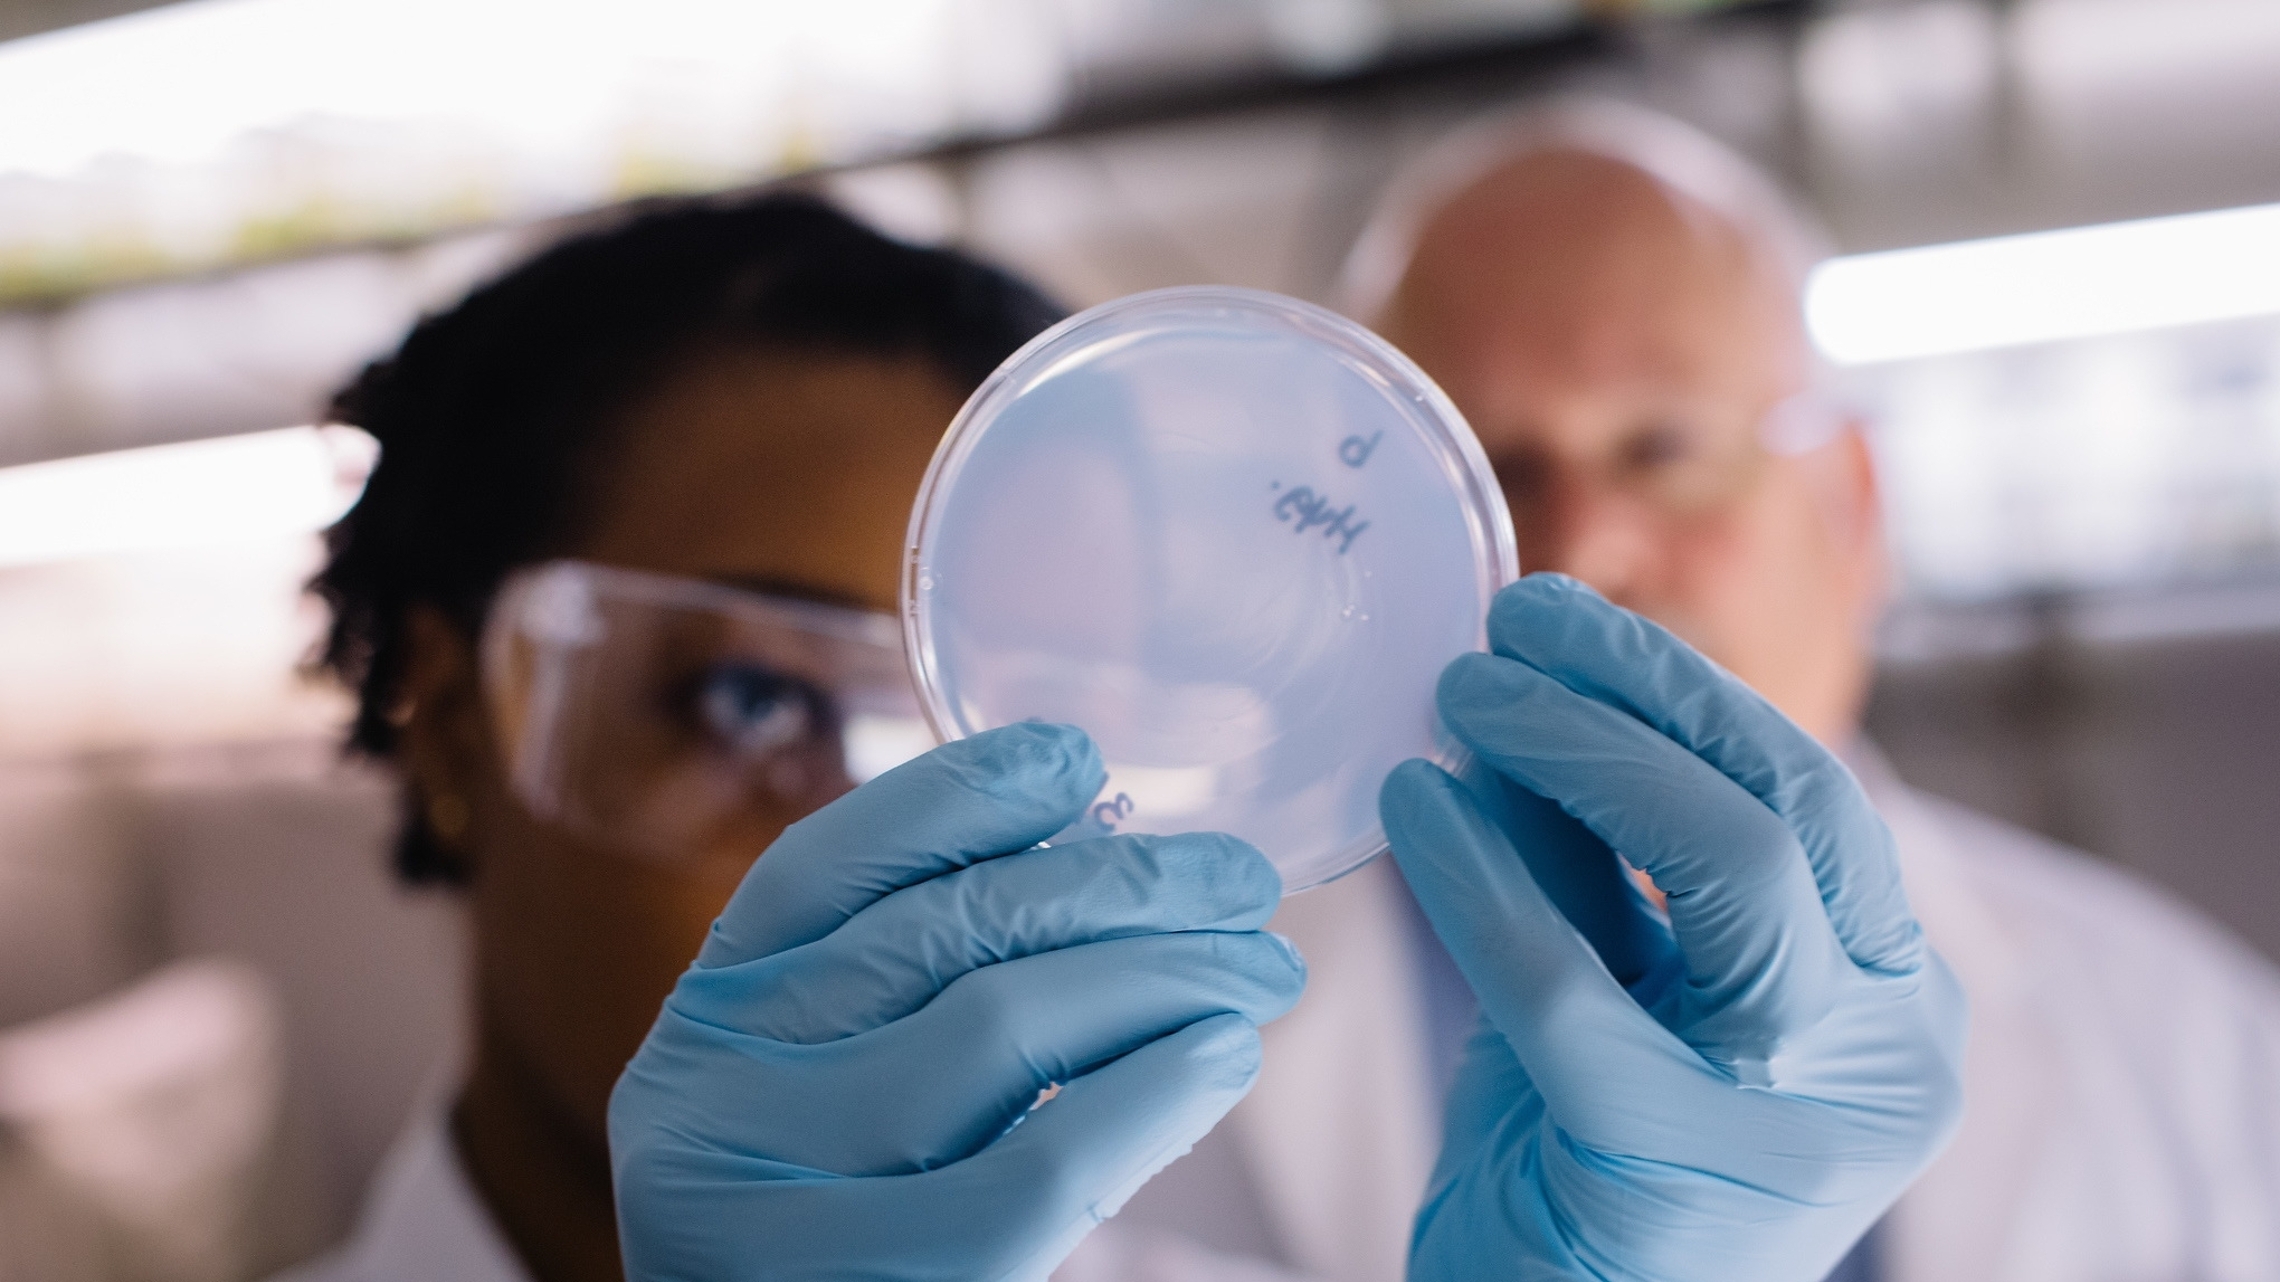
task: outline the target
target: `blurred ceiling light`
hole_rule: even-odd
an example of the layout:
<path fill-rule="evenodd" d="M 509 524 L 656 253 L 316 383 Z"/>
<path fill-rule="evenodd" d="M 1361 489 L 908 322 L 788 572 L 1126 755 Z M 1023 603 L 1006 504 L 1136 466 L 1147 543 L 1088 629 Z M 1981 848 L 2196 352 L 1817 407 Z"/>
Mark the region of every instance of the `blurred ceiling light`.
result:
<path fill-rule="evenodd" d="M 1857 365 L 2280 313 L 2280 205 L 2267 205 L 1841 257 L 1822 264 L 1809 279 L 1804 303 L 1808 325 L 1817 347 L 1838 364 Z"/>
<path fill-rule="evenodd" d="M 581 142 L 640 108 L 678 109 L 720 87 L 771 100 L 752 104 L 773 116 L 803 89 L 827 91 L 853 80 L 876 124 L 937 125 L 964 94 L 1016 88 L 1000 83 L 944 84 L 945 21 L 958 0 L 870 0 L 846 5 L 784 0 L 268 0 L 192 0 L 158 9 L 0 45 L 0 117 L 15 125 L 0 135 L 0 170 L 65 175 L 114 153 L 181 164 L 210 158 L 243 133 L 325 116 L 367 121 L 454 120 L 483 125 L 515 142 L 540 145 Z"/>
<path fill-rule="evenodd" d="M 185 0 L 162 8 L 0 44 L 0 299 L 75 295 L 99 286 L 367 240 L 398 241 L 456 227 L 543 217 L 645 194 L 731 187 L 810 167 L 868 162 L 952 137 L 997 136 L 1035 127 L 1057 111 L 1070 82 L 1054 26 L 1036 19 L 1037 0 Z"/>
<path fill-rule="evenodd" d="M 347 427 L 299 427 L 0 468 L 0 566 L 16 566 L 119 553 L 162 550 L 307 533 L 330 525 L 353 503 L 378 452 L 370 437 Z"/>

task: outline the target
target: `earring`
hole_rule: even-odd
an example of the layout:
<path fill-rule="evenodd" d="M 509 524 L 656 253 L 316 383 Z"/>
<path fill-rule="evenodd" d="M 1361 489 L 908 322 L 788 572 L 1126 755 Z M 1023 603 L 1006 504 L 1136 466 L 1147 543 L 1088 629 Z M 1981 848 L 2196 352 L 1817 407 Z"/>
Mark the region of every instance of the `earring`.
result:
<path fill-rule="evenodd" d="M 455 842 L 464 835 L 471 818 L 470 808 L 464 799 L 453 793 L 443 793 L 428 798 L 426 809 L 428 825 L 437 836 L 447 842 Z"/>

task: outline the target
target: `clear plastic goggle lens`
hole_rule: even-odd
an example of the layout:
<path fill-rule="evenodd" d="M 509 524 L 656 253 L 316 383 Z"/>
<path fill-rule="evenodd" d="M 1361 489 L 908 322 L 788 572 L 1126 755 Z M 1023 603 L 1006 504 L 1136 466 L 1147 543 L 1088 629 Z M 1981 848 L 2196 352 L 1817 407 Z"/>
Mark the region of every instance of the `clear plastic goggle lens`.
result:
<path fill-rule="evenodd" d="M 691 857 L 718 850 L 756 853 L 780 826 L 933 745 L 902 661 L 897 623 L 890 616 L 763 595 L 716 584 L 574 561 L 554 561 L 518 572 L 501 588 L 483 632 L 483 681 L 507 772 L 517 795 L 532 815 L 606 846 L 656 857 Z"/>

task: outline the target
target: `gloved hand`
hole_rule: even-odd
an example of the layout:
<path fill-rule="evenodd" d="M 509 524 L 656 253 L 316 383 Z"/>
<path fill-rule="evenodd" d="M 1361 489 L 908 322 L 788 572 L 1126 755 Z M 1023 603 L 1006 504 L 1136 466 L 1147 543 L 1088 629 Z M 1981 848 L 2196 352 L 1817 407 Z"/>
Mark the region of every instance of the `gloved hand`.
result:
<path fill-rule="evenodd" d="M 629 1279 L 1043 1278 L 1092 1226 L 1211 1128 L 1251 1085 L 1259 1056 L 1255 1025 L 1285 1012 L 1303 987 L 1303 965 L 1285 942 L 1260 930 L 1279 900 L 1280 877 L 1256 850 L 1224 835 L 1119 836 L 1032 849 L 1076 819 L 1104 779 L 1091 741 L 1068 727 L 1023 723 L 946 745 L 859 788 L 788 829 L 747 875 L 614 1091 L 608 1119 L 621 1233 Z M 1041 1089 L 1064 1088 L 1032 1111 Z"/>
<path fill-rule="evenodd" d="M 1440 681 L 1440 713 L 1478 760 L 1470 785 L 1417 760 L 1396 769 L 1380 797 L 1385 828 L 1406 880 L 1484 1007 L 1448 1108 L 1444 1147 L 1412 1240 L 1412 1279 L 1511 1277 L 1808 1282 L 1820 1280 L 1944 1144 L 1959 1117 L 1965 1002 L 1950 973 L 1925 943 L 1904 899 L 1891 836 L 1844 766 L 1761 698 L 1663 630 L 1564 578 L 1538 574 L 1505 589 L 1491 610 L 1491 654 L 1460 657 Z M 1609 848 L 1648 872 L 1668 898 L 1667 923 L 1633 887 Z"/>

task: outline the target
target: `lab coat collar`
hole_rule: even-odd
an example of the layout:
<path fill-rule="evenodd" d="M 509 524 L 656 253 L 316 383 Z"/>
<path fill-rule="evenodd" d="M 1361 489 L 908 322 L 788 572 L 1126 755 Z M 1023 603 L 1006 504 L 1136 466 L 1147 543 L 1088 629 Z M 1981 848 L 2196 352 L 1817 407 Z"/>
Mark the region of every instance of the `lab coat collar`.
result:
<path fill-rule="evenodd" d="M 1953 1140 L 1887 1217 L 1882 1250 L 1884 1274 L 1900 1281 L 2001 1275 L 2012 1246 L 2012 1227 L 2024 1219 L 2034 1182 L 2026 1177 L 2064 1120 L 2055 1084 L 2067 1076 L 2063 1041 L 2038 999 L 2034 965 L 1986 892 L 1974 856 L 1986 857 L 1934 802 L 1905 785 L 1875 746 L 1860 740 L 1844 756 L 1894 835 L 1907 896 L 1931 946 L 1944 959 L 1964 990 L 1971 1011 L 1963 1074 L 1967 1087 L 1963 1119 Z"/>
<path fill-rule="evenodd" d="M 1929 942 L 1962 980 L 1973 1003 L 2002 1007 L 2024 997 L 2028 986 L 2028 969 L 2014 939 L 1975 884 L 1952 831 L 1924 797 L 1905 784 L 1878 748 L 1864 738 L 1856 740 L 1842 756 L 1894 836 L 1906 894 Z"/>
<path fill-rule="evenodd" d="M 1227 1118 L 1253 1171 L 1265 1208 L 1291 1265 L 1326 1282 L 1379 1282 L 1404 1275 L 1412 1214 L 1422 1198 L 1439 1145 L 1438 1103 L 1432 1090 L 1419 969 L 1406 932 L 1411 928 L 1397 866 L 1386 856 L 1338 881 L 1285 900 L 1269 927 L 1291 939 L 1309 964 L 1308 990 L 1292 1012 L 1262 1029 L 1264 1059 L 1257 1086 Z"/>
<path fill-rule="evenodd" d="M 418 1113 L 398 1138 L 375 1179 L 355 1235 L 341 1253 L 324 1264 L 275 1282 L 532 1282 L 528 1274 L 491 1219 L 460 1164 L 443 1109 L 433 1108 Z"/>

